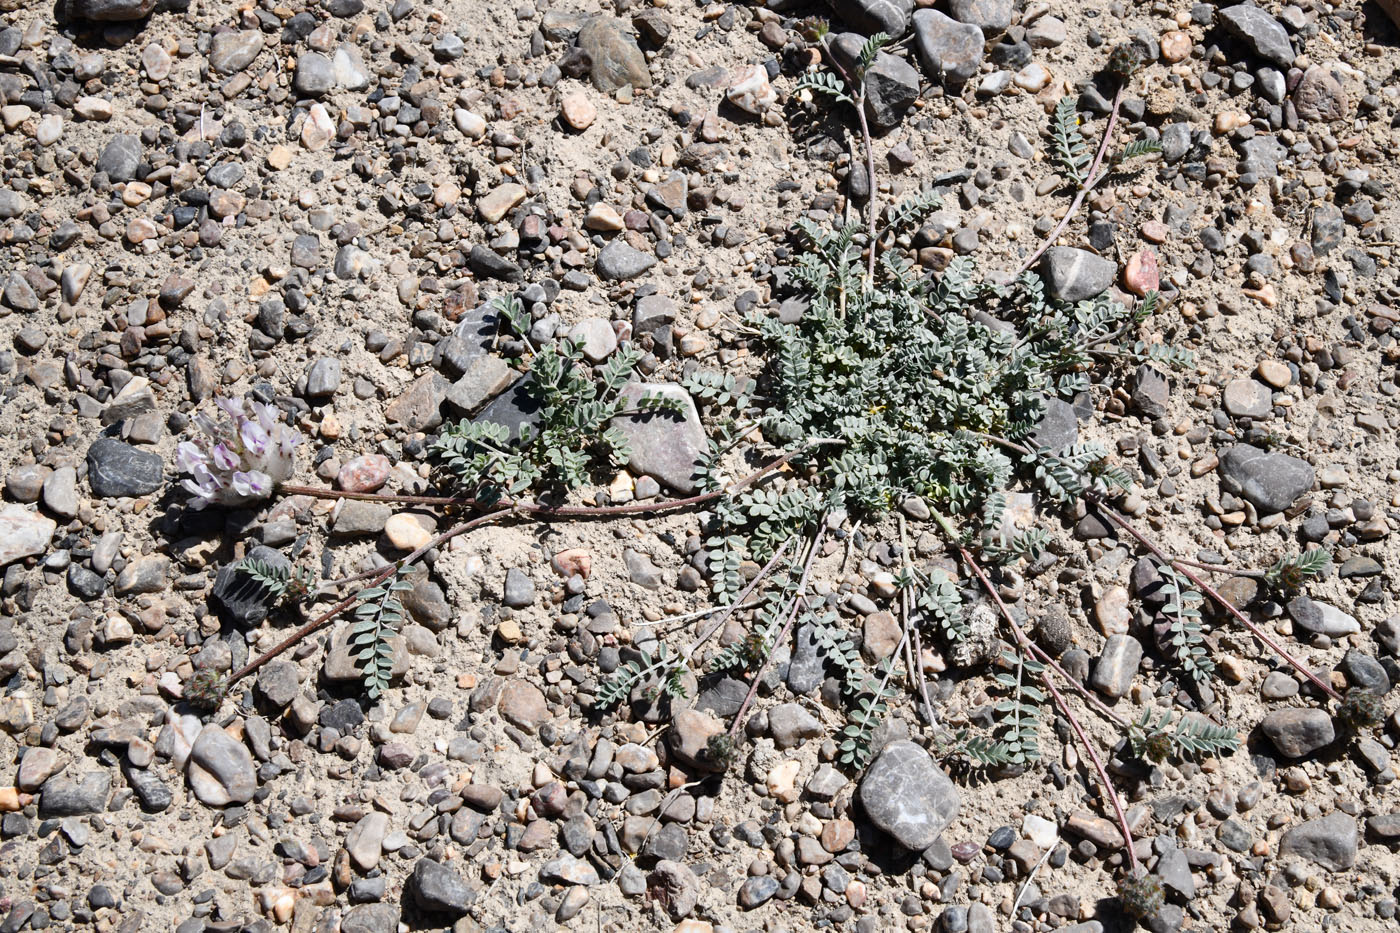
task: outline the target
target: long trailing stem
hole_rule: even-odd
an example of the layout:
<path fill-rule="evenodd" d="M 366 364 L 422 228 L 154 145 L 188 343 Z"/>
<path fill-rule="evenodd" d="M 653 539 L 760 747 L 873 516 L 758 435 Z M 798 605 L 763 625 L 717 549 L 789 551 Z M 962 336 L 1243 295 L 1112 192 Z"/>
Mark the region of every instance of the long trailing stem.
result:
<path fill-rule="evenodd" d="M 790 610 L 782 628 L 772 643 L 772 645 L 752 679 L 751 685 L 732 722 L 728 733 L 731 740 L 737 735 L 745 715 L 755 700 L 760 683 L 772 661 L 773 653 L 779 645 L 784 643 L 801 609 L 805 604 L 805 593 L 810 574 L 825 534 L 827 520 L 827 516 L 824 512 L 820 517 L 818 526 L 806 557 L 796 593 Z"/>
<path fill-rule="evenodd" d="M 1136 877 L 1140 871 L 1133 843 L 1133 839 L 1121 798 L 1108 775 L 1097 749 L 1088 737 L 1068 703 L 1046 671 L 1041 671 L 1040 677 L 1061 713 L 1065 716 L 1094 766 L 1106 796 L 1113 805 L 1130 865 L 1132 876 Z M 941 527 L 952 539 L 968 567 L 972 570 L 1000 613 L 1015 633 L 1022 645 L 1030 647 L 1030 643 L 980 565 L 965 547 L 960 544 L 950 524 L 944 516 L 934 513 Z M 1054 669 L 1066 677 L 1067 682 L 1078 684 L 1055 665 Z M 1113 716 L 1120 724 L 1123 720 Z"/>
<path fill-rule="evenodd" d="M 1099 171 L 1112 140 L 1126 88 L 1126 82 L 1120 82 L 1115 93 L 1104 134 L 1084 181 L 1078 188 L 1068 209 L 1055 227 L 1034 252 L 1020 264 L 1010 277 L 1014 278 L 1032 267 L 1055 241 L 1074 218 L 1087 196 L 1108 173 Z"/>
<path fill-rule="evenodd" d="M 775 471 L 812 447 L 845 443 L 839 438 L 815 438 L 795 450 L 785 453 L 756 470 L 719 490 L 678 499 L 610 506 L 552 506 L 521 500 L 503 499 L 493 503 L 484 503 L 471 496 L 451 496 L 441 497 L 386 493 L 364 493 L 288 484 L 278 487 L 283 495 L 303 495 L 315 498 L 338 500 L 342 499 L 451 508 L 483 508 L 495 511 L 513 511 L 529 514 L 541 520 L 562 519 L 604 519 L 677 510 L 705 504 L 742 490 Z"/>
<path fill-rule="evenodd" d="M 346 610 L 355 605 L 362 589 L 379 585 L 387 580 L 397 572 L 413 564 L 427 552 L 442 545 L 460 535 L 481 526 L 498 520 L 506 515 L 506 511 L 502 510 L 475 517 L 458 524 L 423 544 L 400 561 L 378 569 L 369 576 L 370 582 L 323 613 L 297 629 L 286 638 L 233 673 L 228 679 L 229 685 L 241 679 L 296 645 L 309 636 L 324 627 Z"/>
<path fill-rule="evenodd" d="M 956 532 L 950 521 L 939 512 L 933 511 L 933 516 L 948 539 L 958 551 L 959 555 L 994 601 L 1011 630 L 1018 644 L 1059 676 L 1079 693 L 1088 705 L 1105 718 L 1125 729 L 1128 725 L 1127 721 L 1114 712 L 1076 679 L 1070 676 L 1057 661 L 1029 638 L 1004 603 L 988 577 L 968 549 L 962 545 Z"/>
<path fill-rule="evenodd" d="M 868 192 L 866 210 L 869 251 L 867 269 L 867 286 L 873 284 L 876 258 L 876 226 L 878 194 L 874 164 L 873 141 L 865 111 L 866 87 L 864 75 L 852 76 L 833 53 L 824 35 L 821 41 L 828 58 L 851 88 L 853 97 L 852 104 L 857 113 L 861 131 L 866 164 L 865 168 Z"/>
<path fill-rule="evenodd" d="M 1134 538 L 1162 562 L 1174 568 L 1242 625 L 1259 641 L 1310 681 L 1332 699 L 1340 701 L 1342 697 L 1331 685 L 1323 680 L 1289 652 L 1284 647 L 1221 595 L 1198 575 L 1180 561 L 1169 556 L 1154 542 L 1130 523 L 1113 508 L 1106 506 L 1099 511 Z M 1096 504 L 1104 504 L 1096 497 L 1092 497 Z"/>
<path fill-rule="evenodd" d="M 1136 877 L 1140 872 L 1130 827 L 1126 815 L 1121 798 L 1108 775 L 1100 755 L 1062 695 L 1054 685 L 1052 678 L 1042 672 L 1041 677 L 1060 711 L 1065 716 L 1093 764 L 1105 793 L 1112 804 L 1124 842 L 1123 847 L 1128 856 L 1131 876 Z"/>
<path fill-rule="evenodd" d="M 1086 492 L 1086 498 L 1097 506 L 1100 513 L 1135 539 L 1161 562 L 1179 572 L 1216 604 L 1247 629 L 1258 641 L 1304 676 L 1328 696 L 1338 701 L 1342 699 L 1340 694 L 1225 598 L 1213 587 L 1202 579 L 1192 568 L 1204 569 L 1236 575 L 1263 578 L 1264 572 L 1248 572 L 1201 564 L 1170 556 L 1150 538 L 1134 526 L 1114 507 L 1096 494 Z M 1030 453 L 1029 449 L 1017 443 L 991 435 L 974 432 L 980 437 L 1005 448 L 1024 454 Z"/>

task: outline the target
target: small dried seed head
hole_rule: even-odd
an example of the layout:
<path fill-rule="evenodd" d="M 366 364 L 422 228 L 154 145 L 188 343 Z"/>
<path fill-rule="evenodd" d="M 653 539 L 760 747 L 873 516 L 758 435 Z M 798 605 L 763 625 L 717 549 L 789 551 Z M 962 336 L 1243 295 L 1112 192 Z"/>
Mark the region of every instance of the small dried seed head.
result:
<path fill-rule="evenodd" d="M 1160 763 L 1166 760 L 1172 749 L 1171 737 L 1165 732 L 1159 731 L 1149 734 L 1146 738 L 1144 744 L 1144 755 L 1153 762 Z"/>
<path fill-rule="evenodd" d="M 1164 894 L 1161 882 L 1149 874 L 1121 878 L 1118 887 L 1119 897 L 1125 911 L 1140 920 L 1155 916 L 1164 905 Z"/>
<path fill-rule="evenodd" d="M 196 668 L 183 688 L 183 699 L 194 709 L 205 712 L 212 712 L 219 707 L 227 693 L 227 685 L 222 674 L 210 667 L 201 666 Z"/>
<path fill-rule="evenodd" d="M 725 732 L 710 736 L 707 743 L 705 755 L 714 765 L 728 771 L 738 759 L 738 744 Z"/>
<path fill-rule="evenodd" d="M 1143 53 L 1141 47 L 1134 43 L 1124 43 L 1115 47 L 1110 54 L 1107 65 L 1108 72 L 1124 82 L 1132 78 L 1143 65 Z"/>
<path fill-rule="evenodd" d="M 1338 718 L 1351 729 L 1359 731 L 1373 728 L 1380 723 L 1384 715 L 1382 697 L 1373 691 L 1354 687 L 1347 692 L 1338 710 Z"/>
<path fill-rule="evenodd" d="M 818 43 L 830 30 L 829 22 L 825 19 L 817 16 L 810 16 L 798 21 L 797 28 L 803 39 L 810 43 Z"/>

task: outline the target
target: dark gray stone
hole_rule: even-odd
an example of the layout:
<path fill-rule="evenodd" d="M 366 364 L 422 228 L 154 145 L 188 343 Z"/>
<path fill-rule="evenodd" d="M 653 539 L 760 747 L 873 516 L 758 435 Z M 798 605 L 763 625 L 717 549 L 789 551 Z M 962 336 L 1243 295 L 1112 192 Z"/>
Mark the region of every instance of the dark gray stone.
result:
<path fill-rule="evenodd" d="M 1261 512 L 1272 513 L 1288 509 L 1299 496 L 1311 489 L 1315 479 L 1314 469 L 1306 461 L 1286 454 L 1270 453 L 1250 445 L 1241 444 L 1227 449 L 1219 457 L 1219 470 L 1222 486 L 1228 491 L 1242 496 L 1256 506 Z"/>
<path fill-rule="evenodd" d="M 747 879 L 740 889 L 738 896 L 738 903 L 743 909 L 748 910 L 754 909 L 768 902 L 777 894 L 780 884 L 778 880 L 770 876 L 758 876 Z"/>
<path fill-rule="evenodd" d="M 773 737 L 775 746 L 780 749 L 787 749 L 799 745 L 802 741 L 820 736 L 824 732 L 820 721 L 804 708 L 797 703 L 785 703 L 771 709 L 768 713 L 769 734 Z"/>
<path fill-rule="evenodd" d="M 873 132 L 878 133 L 886 132 L 898 126 L 919 95 L 919 72 L 902 58 L 881 51 L 866 73 L 866 113 Z"/>
<path fill-rule="evenodd" d="M 707 438 L 692 399 L 683 387 L 671 383 L 647 384 L 632 382 L 623 387 L 619 396 L 634 409 L 644 396 L 662 397 L 678 403 L 683 414 L 655 411 L 618 416 L 612 422 L 627 438 L 632 451 L 626 465 L 634 472 L 650 476 L 683 495 L 690 495 L 697 490 L 695 474 L 707 450 Z"/>
<path fill-rule="evenodd" d="M 1029 440 L 1038 447 L 1046 447 L 1058 452 L 1078 441 L 1078 420 L 1074 407 L 1060 398 L 1048 398 L 1046 402 L 1045 412 Z"/>
<path fill-rule="evenodd" d="M 111 787 L 111 774 L 106 771 L 92 771 L 75 778 L 54 776 L 45 781 L 40 791 L 39 814 L 41 818 L 76 816 L 100 812 L 105 808 L 107 797 Z"/>
<path fill-rule="evenodd" d="M 89 448 L 86 456 L 89 482 L 95 495 L 101 497 L 140 496 L 154 492 L 162 486 L 164 480 L 162 459 L 158 453 L 139 449 L 111 437 L 99 437 Z"/>
<path fill-rule="evenodd" d="M 67 18 L 72 19 L 82 19 L 98 22 L 128 22 L 142 19 L 151 14 L 157 8 L 157 0 L 67 0 Z"/>
<path fill-rule="evenodd" d="M 1330 744 L 1336 738 L 1331 716 L 1325 710 L 1305 708 L 1290 708 L 1269 712 L 1260 723 L 1261 730 L 1270 740 L 1279 753 L 1289 758 L 1301 758 Z"/>
<path fill-rule="evenodd" d="M 1260 57 L 1286 67 L 1291 65 L 1294 59 L 1294 53 L 1285 27 L 1263 10 L 1251 3 L 1243 3 L 1219 11 L 1218 16 L 1225 29 L 1243 41 L 1250 50 Z"/>
<path fill-rule="evenodd" d="M 370 903 L 357 905 L 347 910 L 340 923 L 340 933 L 396 933 L 400 919 L 400 909 L 396 903 Z"/>
<path fill-rule="evenodd" d="M 929 847 L 956 816 L 961 802 L 957 789 L 924 749 L 911 741 L 898 741 L 886 746 L 871 765 L 861 783 L 859 790 L 861 803 L 873 823 L 907 849 L 921 851 Z"/>
<path fill-rule="evenodd" d="M 1116 634 L 1109 637 L 1095 666 L 1090 683 L 1092 687 L 1109 698 L 1116 699 L 1125 695 L 1130 687 L 1143 655 L 1142 645 L 1132 635 Z"/>
<path fill-rule="evenodd" d="M 615 239 L 600 250 L 594 269 L 601 278 L 611 281 L 623 281 L 632 279 L 651 269 L 657 262 L 656 258 L 629 245 L 621 239 Z"/>
<path fill-rule="evenodd" d="M 1382 695 L 1388 693 L 1392 685 L 1384 667 L 1373 657 L 1353 648 L 1348 650 L 1342 659 L 1340 666 L 1350 685 Z"/>
<path fill-rule="evenodd" d="M 529 577 L 522 571 L 517 568 L 509 568 L 506 575 L 503 592 L 503 600 L 506 605 L 512 608 L 522 608 L 530 606 L 535 602 L 536 594 L 535 586 Z"/>
<path fill-rule="evenodd" d="M 914 4 L 913 0 L 827 0 L 833 12 L 845 22 L 868 35 L 883 31 L 893 39 L 899 39 L 908 28 Z"/>
<path fill-rule="evenodd" d="M 1045 280 L 1048 294 L 1055 299 L 1071 303 L 1094 297 L 1105 291 L 1113 284 L 1118 268 L 1114 262 L 1087 251 L 1071 247 L 1054 246 L 1047 250 L 1040 264 L 1040 271 Z"/>
<path fill-rule="evenodd" d="M 173 801 L 173 792 L 154 772 L 133 766 L 128 760 L 123 760 L 122 771 L 127 783 L 135 793 L 143 810 L 150 813 L 162 812 L 170 807 Z"/>
<path fill-rule="evenodd" d="M 293 81 L 293 86 L 297 93 L 305 97 L 320 98 L 335 88 L 335 72 L 331 60 L 325 56 L 315 52 L 305 52 L 298 56 Z"/>
<path fill-rule="evenodd" d="M 414 867 L 409 883 L 418 905 L 429 912 L 444 913 L 459 916 L 465 914 L 475 899 L 476 893 L 454 869 L 427 858 L 420 858 Z"/>
<path fill-rule="evenodd" d="M 476 422 L 489 422 L 506 426 L 508 443 L 513 445 L 519 443 L 523 429 L 535 429 L 540 420 L 540 402 L 531 392 L 529 374 L 520 377 L 508 388 L 489 403 L 476 418 Z"/>
<path fill-rule="evenodd" d="M 278 709 L 284 708 L 294 700 L 300 691 L 297 665 L 289 661 L 276 659 L 267 663 L 258 673 L 257 682 L 258 692 L 267 703 Z"/>
<path fill-rule="evenodd" d="M 950 84 L 960 84 L 977 74 L 984 56 L 985 39 L 981 30 L 975 25 L 959 22 L 936 10 L 920 8 L 912 17 L 916 49 L 924 69 L 932 79 L 945 81 Z"/>
<path fill-rule="evenodd" d="M 210 595 L 210 602 L 225 622 L 241 627 L 256 625 L 266 619 L 271 600 L 265 587 L 248 574 L 235 569 L 235 564 L 227 564 L 218 571 Z M 246 559 L 259 561 L 275 569 L 290 572 L 292 564 L 281 552 L 260 544 L 247 552 Z"/>
<path fill-rule="evenodd" d="M 143 155 L 141 144 L 137 137 L 126 134 L 119 134 L 112 137 L 100 154 L 95 165 L 96 170 L 106 174 L 112 182 L 134 180 Z"/>
<path fill-rule="evenodd" d="M 1343 813 L 1335 812 L 1325 816 L 1307 821 L 1285 832 L 1280 841 L 1280 856 L 1285 857 L 1297 857 L 1309 860 L 1330 871 L 1341 871 L 1351 868 L 1356 862 L 1358 847 L 1358 829 L 1356 819 Z"/>

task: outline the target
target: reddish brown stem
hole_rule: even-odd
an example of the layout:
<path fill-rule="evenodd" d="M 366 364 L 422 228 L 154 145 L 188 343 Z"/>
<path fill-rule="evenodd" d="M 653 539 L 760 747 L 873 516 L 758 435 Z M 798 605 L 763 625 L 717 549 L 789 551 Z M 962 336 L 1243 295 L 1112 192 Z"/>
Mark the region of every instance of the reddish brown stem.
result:
<path fill-rule="evenodd" d="M 228 679 L 229 684 L 236 682 L 296 645 L 307 637 L 325 626 L 358 601 L 360 592 L 366 587 L 362 587 L 354 593 L 341 600 L 324 613 L 297 629 L 282 641 L 235 672 Z M 503 510 L 476 517 L 457 525 L 427 542 L 411 553 L 401 561 L 376 570 L 368 574 L 370 581 L 366 586 L 371 587 L 384 582 L 400 568 L 410 566 L 425 553 L 470 530 L 499 519 L 505 515 Z M 367 575 L 356 575 L 362 578 Z"/>
<path fill-rule="evenodd" d="M 1067 719 L 1094 766 L 1105 794 L 1113 805 L 1124 841 L 1124 847 L 1130 863 L 1132 876 L 1137 877 L 1139 870 L 1131 833 L 1121 799 L 1111 781 L 1097 751 L 1048 673 L 1041 671 L 1039 676 L 1054 700 L 1057 707 Z M 1030 646 L 1018 624 L 982 569 L 969 552 L 959 544 L 958 549 L 962 557 L 996 605 L 1000 613 L 1012 628 L 1023 645 Z M 946 521 L 939 515 L 940 522 L 944 527 L 945 533 L 949 531 Z M 1061 670 L 1069 683 L 1077 683 Z"/>
<path fill-rule="evenodd" d="M 1307 678 L 1327 695 L 1339 702 L 1342 698 L 1332 686 L 1321 679 L 1260 627 L 1246 616 L 1182 562 L 1170 557 L 1152 541 L 1113 509 L 1095 498 L 1096 504 L 1105 505 L 1099 510 L 1116 525 L 1132 536 L 1165 565 L 1173 567 L 1247 629 L 1254 637 Z"/>
<path fill-rule="evenodd" d="M 1131 876 L 1136 877 L 1140 871 L 1130 829 L 1121 799 L 1110 779 L 1101 758 L 1067 703 L 1054 685 L 1052 679 L 1042 671 L 1041 679 L 1053 697 L 1058 708 L 1068 721 L 1093 764 L 1105 793 L 1112 803 L 1124 841 L 1124 848 L 1128 856 L 1131 869 Z"/>
<path fill-rule="evenodd" d="M 771 663 L 773 654 L 779 645 L 784 643 L 801 608 L 804 604 L 805 591 L 810 574 L 826 530 L 826 515 L 822 514 L 810 550 L 805 561 L 792 607 L 783 626 L 754 676 L 749 689 L 729 729 L 729 736 L 731 740 L 737 735 L 748 709 L 752 706 L 762 679 Z"/>
<path fill-rule="evenodd" d="M 1094 159 L 1065 214 L 1056 226 L 1040 245 L 1011 275 L 1013 279 L 1033 266 L 1070 223 L 1090 191 L 1103 179 L 1099 171 L 1112 140 L 1126 86 L 1120 83 L 1113 99 L 1107 125 Z"/>
<path fill-rule="evenodd" d="M 561 518 L 575 519 L 596 518 L 609 518 L 674 510 L 704 504 L 741 490 L 778 469 L 812 446 L 835 442 L 828 439 L 817 439 L 794 451 L 786 453 L 721 490 L 683 498 L 651 503 L 636 503 L 614 506 L 549 506 L 531 502 L 505 499 L 485 505 L 473 497 L 463 496 L 439 497 L 399 494 L 350 492 L 316 487 L 283 484 L 279 489 L 283 495 L 302 495 L 326 499 L 343 499 L 441 507 L 484 508 L 493 511 L 515 511 L 532 515 L 542 520 Z"/>

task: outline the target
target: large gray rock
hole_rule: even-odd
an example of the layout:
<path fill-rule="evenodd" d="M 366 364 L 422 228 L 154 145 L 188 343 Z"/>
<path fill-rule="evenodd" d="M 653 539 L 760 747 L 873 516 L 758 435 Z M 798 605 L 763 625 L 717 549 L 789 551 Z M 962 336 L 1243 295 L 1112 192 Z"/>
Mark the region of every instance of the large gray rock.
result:
<path fill-rule="evenodd" d="M 1335 122 L 1345 119 L 1348 113 L 1348 102 L 1345 89 L 1328 68 L 1313 64 L 1303 75 L 1293 93 L 1293 99 L 1298 116 L 1305 120 L 1317 122 Z"/>
<path fill-rule="evenodd" d="M 1090 685 L 1109 698 L 1116 699 L 1125 695 L 1130 687 L 1143 655 L 1142 645 L 1132 635 L 1116 634 L 1109 637 L 1095 666 Z"/>
<path fill-rule="evenodd" d="M 866 112 L 873 132 L 879 133 L 888 131 L 898 126 L 919 94 L 919 72 L 902 57 L 880 52 L 866 73 Z"/>
<path fill-rule="evenodd" d="M 959 22 L 936 10 L 922 8 L 912 15 L 916 49 L 925 70 L 931 78 L 943 80 L 951 84 L 963 83 L 977 73 L 984 56 L 984 35 L 976 25 Z"/>
<path fill-rule="evenodd" d="M 475 898 L 476 893 L 454 869 L 425 857 L 415 864 L 409 885 L 419 906 L 428 912 L 443 913 L 459 916 L 465 914 Z"/>
<path fill-rule="evenodd" d="M 158 4 L 158 0 L 67 0 L 66 15 L 68 19 L 82 19 L 97 22 L 128 22 L 142 19 L 154 12 Z"/>
<path fill-rule="evenodd" d="M 957 21 L 977 26 L 987 35 L 996 35 L 1005 31 L 1010 25 L 1016 0 L 950 0 L 948 5 L 951 16 Z"/>
<path fill-rule="evenodd" d="M 234 564 L 226 564 L 217 574 L 210 595 L 211 602 L 225 622 L 241 627 L 256 625 L 266 619 L 271 599 L 267 589 L 250 575 L 237 569 Z M 248 552 L 247 559 L 259 561 L 274 569 L 291 573 L 291 563 L 280 551 L 259 544 Z"/>
<path fill-rule="evenodd" d="M 1251 3 L 1244 3 L 1221 10 L 1218 14 L 1225 29 L 1242 40 L 1256 55 L 1286 67 L 1291 65 L 1294 59 L 1294 53 L 1285 27 L 1263 10 Z"/>
<path fill-rule="evenodd" d="M 618 416 L 612 422 L 627 438 L 632 451 L 626 466 L 634 471 L 652 477 L 683 495 L 693 494 L 697 487 L 694 475 L 702 460 L 707 444 L 705 433 L 692 400 L 684 388 L 675 384 L 645 384 L 633 382 L 624 387 L 619 395 L 633 408 L 647 394 L 675 400 L 680 404 L 683 414 L 656 411 Z"/>
<path fill-rule="evenodd" d="M 111 774 L 106 771 L 90 771 L 78 778 L 55 776 L 49 778 L 42 786 L 39 804 L 39 814 L 41 818 L 76 816 L 103 811 L 106 805 L 107 796 L 111 787 Z"/>
<path fill-rule="evenodd" d="M 884 32 L 894 39 L 901 37 L 908 27 L 914 4 L 913 0 L 826 0 L 836 15 L 857 29 L 871 35 L 878 32 Z"/>
<path fill-rule="evenodd" d="M 1286 607 L 1289 615 L 1295 626 L 1313 634 L 1336 638 L 1360 632 L 1361 628 L 1357 619 L 1340 609 L 1329 604 L 1300 595 L 1291 600 Z"/>
<path fill-rule="evenodd" d="M 923 748 L 910 741 L 899 741 L 885 747 L 869 768 L 859 787 L 861 803 L 873 823 L 907 849 L 921 851 L 929 847 L 956 816 L 961 802 L 957 788 Z"/>
<path fill-rule="evenodd" d="M 105 173 L 111 181 L 130 181 L 134 179 L 142 158 L 142 148 L 138 138 L 128 134 L 117 134 L 110 139 L 99 155 L 95 167 L 98 172 Z"/>
<path fill-rule="evenodd" d="M 211 41 L 208 56 L 210 67 L 219 74 L 233 74 L 242 70 L 252 63 L 263 48 L 264 42 L 262 33 L 257 30 L 230 30 L 215 35 Z"/>
<path fill-rule="evenodd" d="M 1262 512 L 1270 513 L 1282 511 L 1290 507 L 1298 497 L 1312 488 L 1315 478 L 1313 467 L 1302 459 L 1281 453 L 1270 453 L 1250 445 L 1241 444 L 1230 448 L 1220 454 L 1218 470 L 1221 478 L 1221 484 L 1227 491 L 1243 496 Z"/>
<path fill-rule="evenodd" d="M 1358 830 L 1356 820 L 1346 814 L 1334 812 L 1326 816 L 1307 821 L 1285 832 L 1280 841 L 1280 855 L 1284 857 L 1294 856 L 1310 860 L 1331 871 L 1341 871 L 1352 867 L 1356 861 L 1358 846 Z"/>
<path fill-rule="evenodd" d="M 94 493 L 100 497 L 142 496 L 156 491 L 163 483 L 163 464 L 160 456 L 154 452 L 141 450 L 111 437 L 99 437 L 87 451 L 88 479 Z"/>
<path fill-rule="evenodd" d="M 256 767 L 249 749 L 216 725 L 210 723 L 202 729 L 191 748 L 187 769 L 189 783 L 197 798 L 207 806 L 225 806 L 232 803 L 246 803 L 251 800 L 257 789 Z"/>
<path fill-rule="evenodd" d="M 610 94 L 622 87 L 649 88 L 652 82 L 645 57 L 623 20 L 607 16 L 598 16 L 588 21 L 578 32 L 577 46 L 589 55 L 591 62 L 591 79 L 596 89 Z"/>
<path fill-rule="evenodd" d="M 596 261 L 595 270 L 601 278 L 611 281 L 624 281 L 637 277 L 652 268 L 656 263 L 656 258 L 629 245 L 620 239 L 612 241 L 602 248 Z"/>
<path fill-rule="evenodd" d="M 1071 247 L 1054 246 L 1047 250 L 1040 264 L 1041 273 L 1045 280 L 1047 291 L 1053 298 L 1067 302 L 1075 302 L 1094 297 L 1105 291 L 1113 284 L 1117 271 L 1116 263 L 1088 251 Z"/>
<path fill-rule="evenodd" d="M 340 933 L 396 933 L 400 920 L 400 907 L 393 903 L 382 902 L 356 905 L 347 910 L 340 924 Z"/>
<path fill-rule="evenodd" d="M 1289 758 L 1300 758 L 1320 749 L 1331 743 L 1336 736 L 1331 716 L 1325 710 L 1305 708 L 1290 708 L 1269 712 L 1260 723 L 1261 730 L 1281 754 Z"/>

